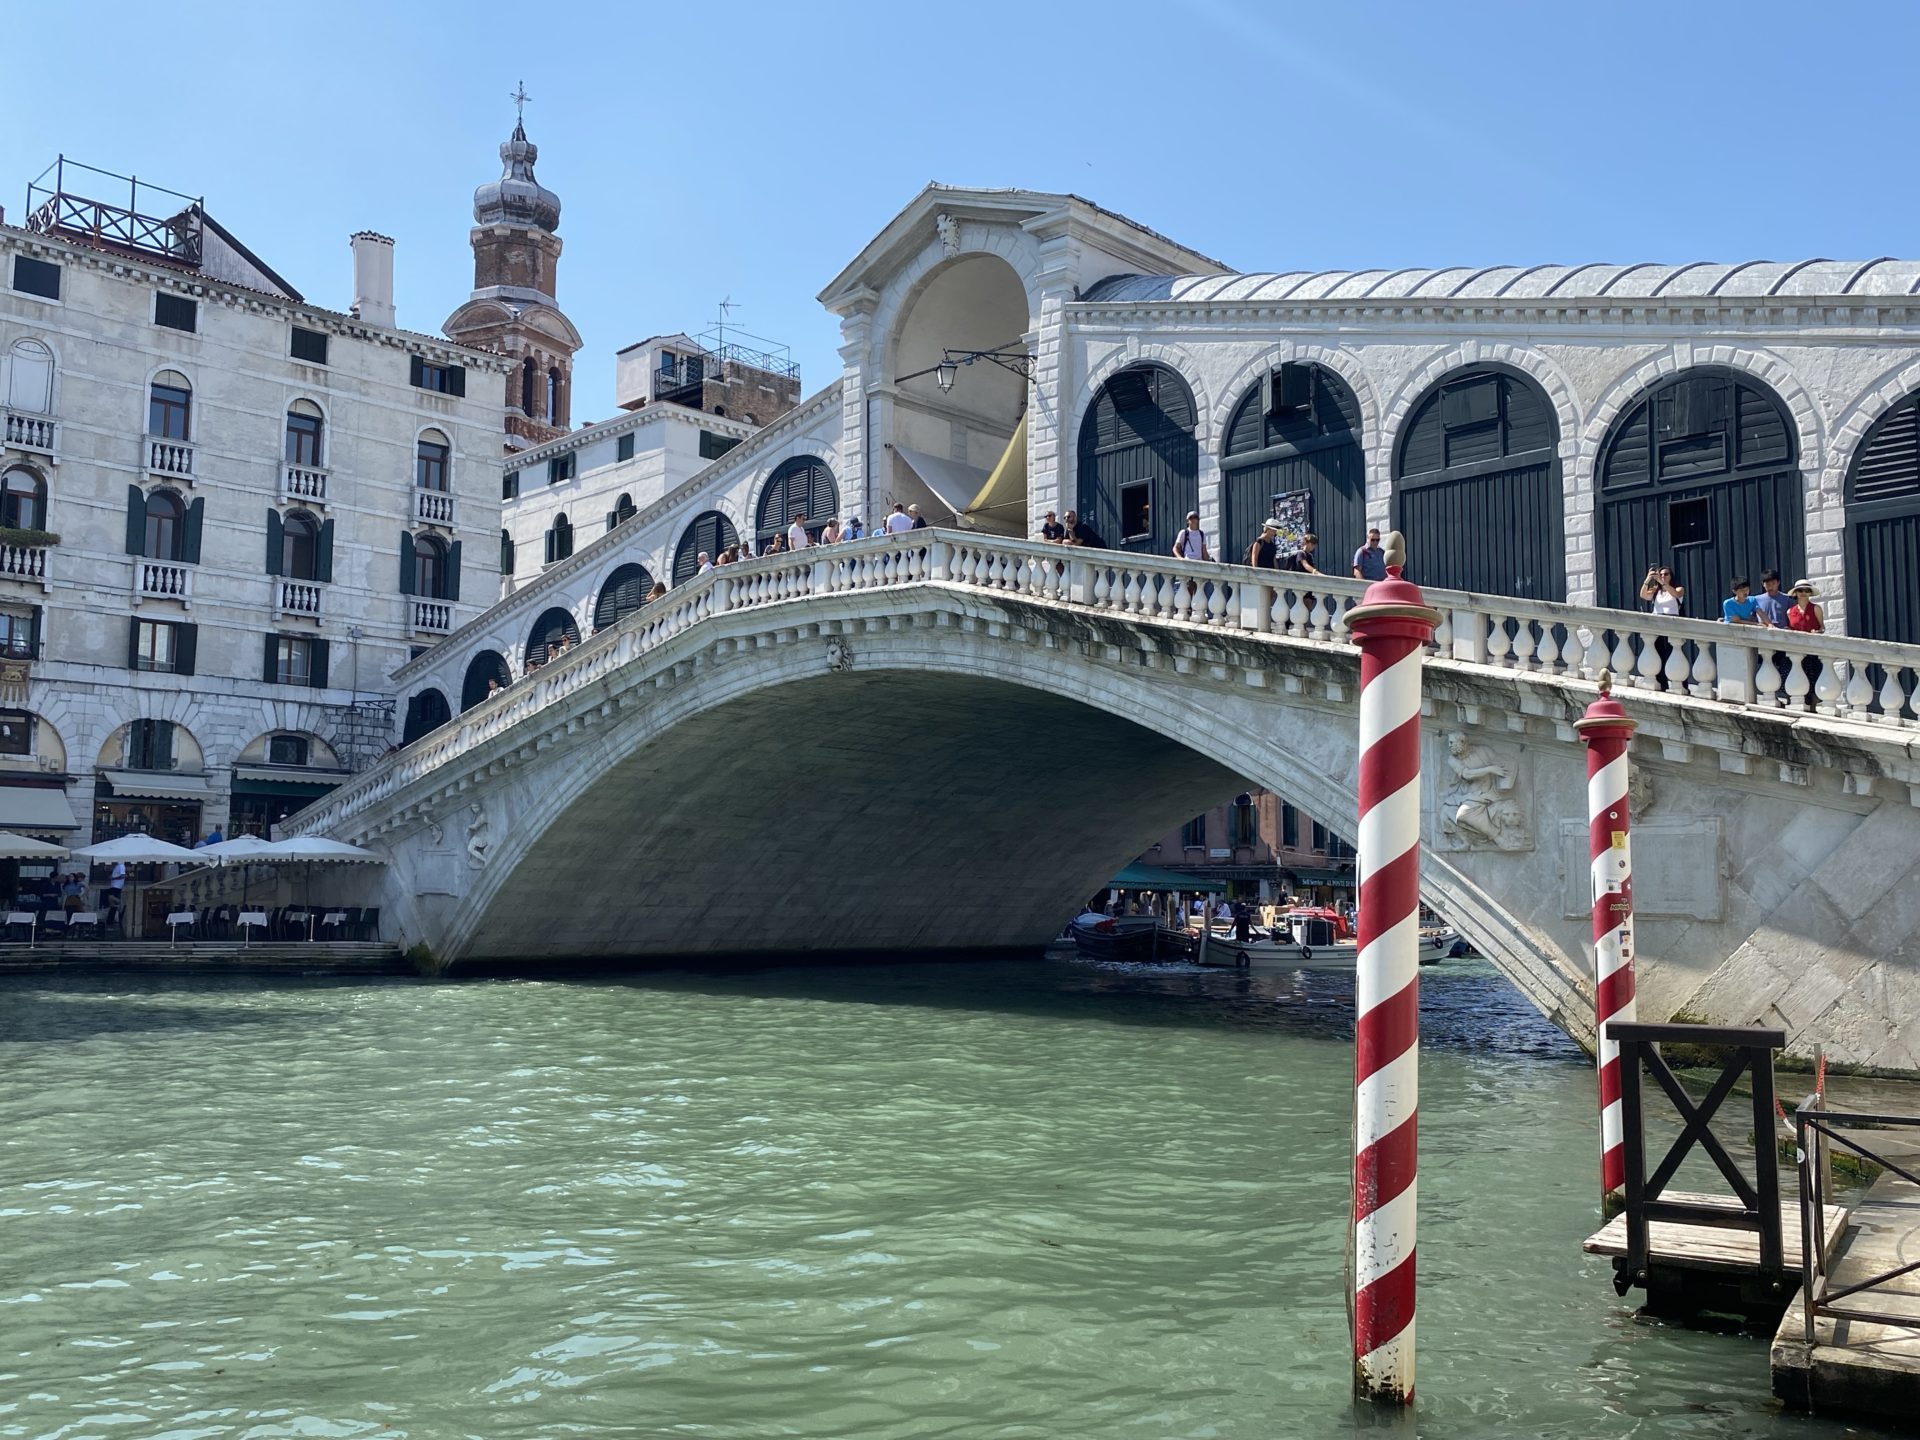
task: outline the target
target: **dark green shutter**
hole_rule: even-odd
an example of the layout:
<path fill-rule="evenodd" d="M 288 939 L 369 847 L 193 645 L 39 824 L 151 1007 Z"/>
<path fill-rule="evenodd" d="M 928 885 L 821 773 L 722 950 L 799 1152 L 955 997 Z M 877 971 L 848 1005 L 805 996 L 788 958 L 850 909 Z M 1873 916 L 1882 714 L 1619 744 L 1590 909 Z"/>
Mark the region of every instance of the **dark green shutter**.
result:
<path fill-rule="evenodd" d="M 169 721 L 159 720 L 151 722 L 152 743 L 151 748 L 150 767 L 159 771 L 173 768 L 173 724 Z"/>
<path fill-rule="evenodd" d="M 263 681 L 270 684 L 276 682 L 278 677 L 277 660 L 277 648 L 278 636 L 272 633 L 264 635 L 263 666 L 262 675 Z"/>
<path fill-rule="evenodd" d="M 619 522 L 618 511 L 610 511 L 606 513 L 606 530 L 611 531 L 616 527 Z"/>
<path fill-rule="evenodd" d="M 130 484 L 128 488 L 128 502 L 126 536 L 126 553 L 135 556 L 143 556 L 146 534 L 146 496 L 140 486 Z"/>
<path fill-rule="evenodd" d="M 413 548 L 413 538 L 410 532 L 403 529 L 399 557 L 400 568 L 399 575 L 399 594 L 404 595 L 412 595 L 414 591 L 415 570 Z"/>
<path fill-rule="evenodd" d="M 41 607 L 36 606 L 32 608 L 29 631 L 30 658 L 39 659 L 41 655 L 43 612 Z"/>
<path fill-rule="evenodd" d="M 332 578 L 334 520 L 328 518 L 320 526 L 315 552 L 315 580 L 320 583 L 330 583 Z"/>
<path fill-rule="evenodd" d="M 175 623 L 174 631 L 175 674 L 190 676 L 194 675 L 197 657 L 197 623 Z"/>
<path fill-rule="evenodd" d="M 410 383 L 418 388 L 424 385 L 424 366 L 422 358 L 418 355 L 410 356 Z"/>
<path fill-rule="evenodd" d="M 555 531 L 550 527 L 544 534 L 544 563 L 551 565 L 555 560 Z"/>
<path fill-rule="evenodd" d="M 310 642 L 310 679 L 313 688 L 326 688 L 328 684 L 329 652 L 329 643 L 326 639 L 316 638 Z"/>
<path fill-rule="evenodd" d="M 283 526 L 281 518 L 277 510 L 270 506 L 267 512 L 266 535 L 266 575 L 275 576 L 282 574 L 283 544 Z"/>
<path fill-rule="evenodd" d="M 458 602 L 460 598 L 461 562 L 462 541 L 456 540 L 450 545 L 443 598 L 450 602 Z"/>
<path fill-rule="evenodd" d="M 139 649 L 139 628 L 141 621 L 137 617 L 129 619 L 129 634 L 127 667 L 131 670 L 138 669 Z"/>
<path fill-rule="evenodd" d="M 182 562 L 188 564 L 199 564 L 201 557 L 201 543 L 205 498 L 201 497 L 193 500 L 187 508 L 182 543 Z"/>
<path fill-rule="evenodd" d="M 446 368 L 446 372 L 448 381 L 447 392 L 454 396 L 464 398 L 465 394 L 465 370 L 463 366 L 454 365 Z"/>

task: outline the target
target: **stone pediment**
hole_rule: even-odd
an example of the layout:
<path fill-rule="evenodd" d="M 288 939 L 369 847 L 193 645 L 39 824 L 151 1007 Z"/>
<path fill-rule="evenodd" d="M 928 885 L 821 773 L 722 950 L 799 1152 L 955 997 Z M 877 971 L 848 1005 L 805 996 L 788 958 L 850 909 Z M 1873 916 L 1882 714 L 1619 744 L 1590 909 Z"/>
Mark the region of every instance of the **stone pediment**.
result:
<path fill-rule="evenodd" d="M 551 305 L 544 303 L 519 303 L 496 297 L 482 297 L 467 300 L 444 321 L 442 331 L 449 336 L 470 337 L 488 330 L 512 327 L 521 332 L 535 334 L 549 340 L 555 348 L 571 353 L 582 347 L 583 338 L 567 317 Z"/>

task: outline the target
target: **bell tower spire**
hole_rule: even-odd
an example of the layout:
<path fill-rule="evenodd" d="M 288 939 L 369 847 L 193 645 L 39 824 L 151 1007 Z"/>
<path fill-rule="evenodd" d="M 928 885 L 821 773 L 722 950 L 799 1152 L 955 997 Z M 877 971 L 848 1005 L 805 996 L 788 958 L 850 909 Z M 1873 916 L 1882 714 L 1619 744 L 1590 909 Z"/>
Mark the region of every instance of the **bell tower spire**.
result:
<path fill-rule="evenodd" d="M 470 239 L 475 259 L 474 287 L 469 297 L 448 319 L 442 329 L 449 339 L 507 354 L 520 365 L 509 378 L 505 403 L 508 452 L 564 434 L 570 426 L 571 364 L 582 338 L 557 304 L 557 266 L 563 245 L 558 235 L 561 198 L 536 180 L 535 167 L 539 152 L 524 130 L 524 109 L 530 98 L 522 81 L 510 96 L 516 106 L 516 125 L 498 151 L 503 167 L 500 178 L 475 189 Z"/>

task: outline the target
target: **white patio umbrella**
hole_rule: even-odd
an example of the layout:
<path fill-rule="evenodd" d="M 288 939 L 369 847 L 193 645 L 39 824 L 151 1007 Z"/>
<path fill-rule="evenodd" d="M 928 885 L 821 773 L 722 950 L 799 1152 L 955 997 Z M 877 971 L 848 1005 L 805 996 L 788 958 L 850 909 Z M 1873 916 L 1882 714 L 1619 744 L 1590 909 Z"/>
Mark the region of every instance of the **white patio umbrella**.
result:
<path fill-rule="evenodd" d="M 201 859 L 211 859 L 220 865 L 235 864 L 271 863 L 276 857 L 270 843 L 255 835 L 241 835 L 228 840 L 200 847 L 194 852 Z M 251 876 L 243 873 L 242 909 L 246 906 Z"/>
<path fill-rule="evenodd" d="M 308 867 L 306 879 L 309 940 L 313 939 L 314 917 L 311 902 L 311 866 L 315 864 L 388 864 L 387 857 L 348 843 L 317 836 L 297 836 L 272 842 L 258 858 L 266 864 L 277 861 L 305 863 Z"/>
<path fill-rule="evenodd" d="M 0 830 L 0 859 L 58 859 L 67 857 L 69 853 L 67 847 Z"/>
<path fill-rule="evenodd" d="M 197 852 L 146 834 L 137 833 L 122 836 L 114 840 L 73 850 L 72 856 L 98 863 L 150 864 L 155 863 L 196 863 L 199 858 Z"/>

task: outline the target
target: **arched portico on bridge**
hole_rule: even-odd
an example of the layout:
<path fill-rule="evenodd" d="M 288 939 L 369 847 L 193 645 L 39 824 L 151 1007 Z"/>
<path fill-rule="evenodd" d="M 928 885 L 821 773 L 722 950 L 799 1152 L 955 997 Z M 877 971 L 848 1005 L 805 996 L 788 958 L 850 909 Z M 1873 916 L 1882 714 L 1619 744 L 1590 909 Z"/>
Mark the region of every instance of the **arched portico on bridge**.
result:
<path fill-rule="evenodd" d="M 1127 367 L 1107 379 L 1081 421 L 1078 446 L 1078 509 L 1081 517 L 1111 548 L 1167 554 L 1189 514 L 1199 503 L 1199 450 L 1195 432 L 1199 417 L 1192 390 L 1176 371 L 1151 361 Z"/>
<path fill-rule="evenodd" d="M 486 700 L 496 687 L 504 688 L 511 683 L 511 674 L 506 660 L 499 652 L 490 649 L 480 651 L 470 659 L 462 684 L 461 709 L 463 713 Z"/>
<path fill-rule="evenodd" d="M 1347 574 L 1346 560 L 1366 533 L 1366 475 L 1359 403 L 1345 381 L 1331 369 L 1315 363 L 1293 362 L 1276 365 L 1248 389 L 1228 422 L 1223 455 L 1223 499 L 1218 547 L 1222 560 L 1242 561 L 1263 520 L 1271 515 L 1278 496 L 1306 496 L 1307 527 L 1321 536 L 1320 569 Z"/>

